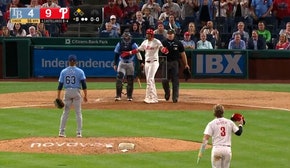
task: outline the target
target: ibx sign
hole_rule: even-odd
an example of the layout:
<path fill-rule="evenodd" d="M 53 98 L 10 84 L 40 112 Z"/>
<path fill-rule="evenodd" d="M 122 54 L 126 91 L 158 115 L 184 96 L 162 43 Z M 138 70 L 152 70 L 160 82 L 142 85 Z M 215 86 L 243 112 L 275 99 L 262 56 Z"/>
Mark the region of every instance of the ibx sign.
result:
<path fill-rule="evenodd" d="M 247 77 L 247 54 L 245 53 L 236 53 L 232 52 L 234 53 L 219 54 L 215 53 L 207 54 L 196 54 L 193 60 L 193 76 L 196 77 Z"/>

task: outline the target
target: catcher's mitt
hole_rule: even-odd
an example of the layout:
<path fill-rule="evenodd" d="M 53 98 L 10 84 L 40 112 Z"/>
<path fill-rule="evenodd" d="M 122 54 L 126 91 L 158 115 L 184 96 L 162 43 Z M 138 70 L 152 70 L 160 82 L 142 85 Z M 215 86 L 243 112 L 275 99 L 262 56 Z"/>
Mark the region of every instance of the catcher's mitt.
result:
<path fill-rule="evenodd" d="M 64 106 L 64 102 L 60 99 L 56 98 L 54 101 L 54 103 L 57 108 L 62 109 Z"/>
<path fill-rule="evenodd" d="M 183 71 L 183 73 L 185 81 L 189 81 L 187 80 L 191 78 L 191 72 L 189 68 L 185 68 Z"/>
<path fill-rule="evenodd" d="M 238 113 L 234 113 L 231 117 L 230 119 L 235 122 L 238 121 L 243 120 L 243 124 L 244 126 L 246 122 L 243 115 Z"/>

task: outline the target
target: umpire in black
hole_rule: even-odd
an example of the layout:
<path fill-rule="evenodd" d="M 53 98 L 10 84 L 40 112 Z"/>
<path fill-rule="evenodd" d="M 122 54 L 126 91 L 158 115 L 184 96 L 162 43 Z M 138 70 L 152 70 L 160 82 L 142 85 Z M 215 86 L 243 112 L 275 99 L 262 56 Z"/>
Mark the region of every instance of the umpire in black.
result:
<path fill-rule="evenodd" d="M 165 93 L 165 98 L 167 102 L 170 98 L 170 87 L 169 83 L 171 79 L 172 85 L 172 99 L 173 103 L 177 103 L 178 102 L 179 94 L 179 66 L 181 65 L 179 61 L 181 57 L 184 67 L 189 69 L 189 64 L 188 66 L 187 58 L 183 44 L 179 41 L 180 40 L 175 39 L 175 32 L 172 28 L 167 31 L 167 36 L 166 40 L 162 41 L 163 46 L 167 48 L 169 51 L 169 53 L 164 55 L 167 59 L 166 58 L 167 62 L 162 64 L 162 77 L 163 77 L 162 81 L 162 85 Z"/>

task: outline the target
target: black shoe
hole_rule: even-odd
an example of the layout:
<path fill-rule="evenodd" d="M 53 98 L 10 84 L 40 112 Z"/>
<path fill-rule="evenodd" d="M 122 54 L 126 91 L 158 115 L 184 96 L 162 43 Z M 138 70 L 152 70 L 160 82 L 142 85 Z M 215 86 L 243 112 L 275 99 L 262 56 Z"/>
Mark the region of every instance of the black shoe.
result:
<path fill-rule="evenodd" d="M 170 93 L 167 94 L 166 92 L 164 97 L 166 101 L 168 101 L 170 97 Z"/>
<path fill-rule="evenodd" d="M 173 103 L 177 103 L 178 101 L 178 99 L 173 99 Z"/>

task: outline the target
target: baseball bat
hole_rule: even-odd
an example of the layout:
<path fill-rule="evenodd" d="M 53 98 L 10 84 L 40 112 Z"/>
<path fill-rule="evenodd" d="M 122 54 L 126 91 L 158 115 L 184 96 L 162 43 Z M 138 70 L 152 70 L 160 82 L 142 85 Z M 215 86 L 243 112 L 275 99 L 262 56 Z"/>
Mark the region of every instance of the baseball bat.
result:
<path fill-rule="evenodd" d="M 139 77 L 138 76 L 137 81 L 140 89 L 141 88 L 142 88 L 141 82 Z"/>
<path fill-rule="evenodd" d="M 198 157 L 197 160 L 197 165 L 198 165 L 200 161 L 200 157 Z"/>

